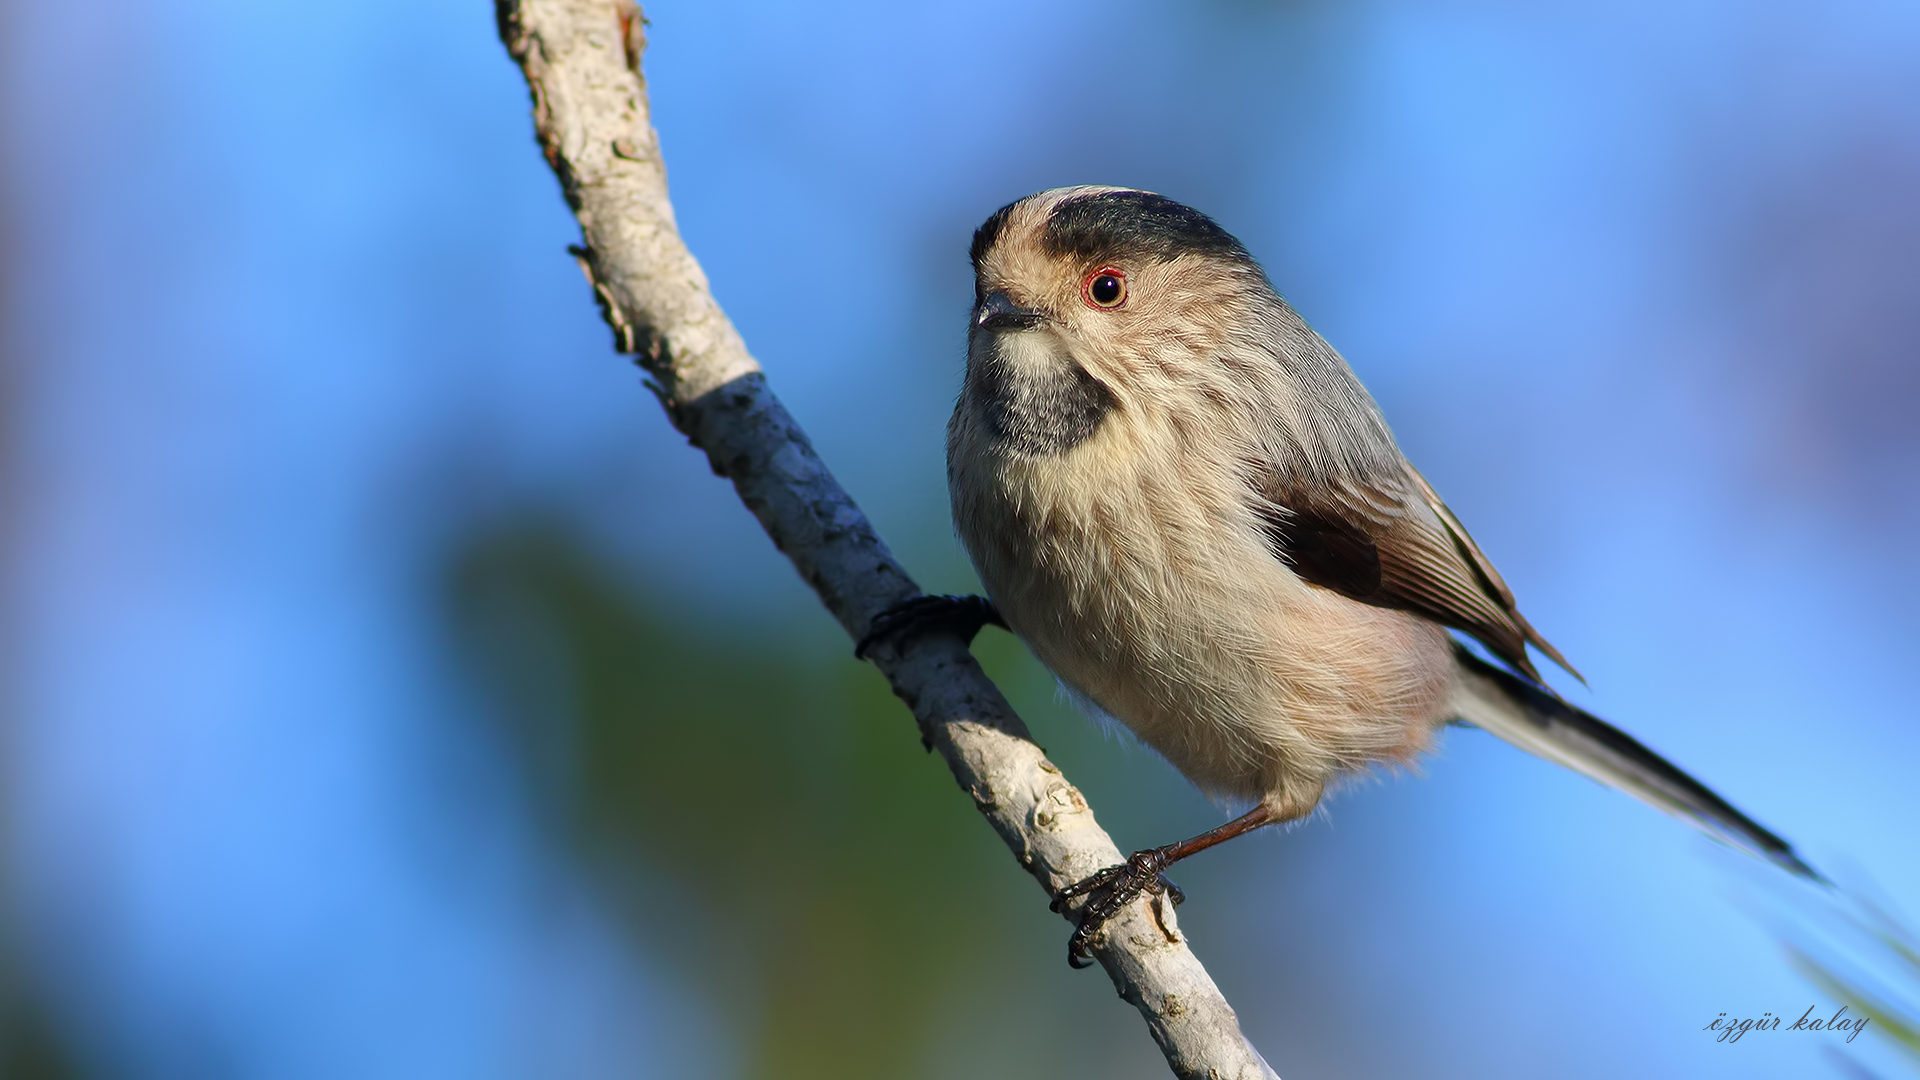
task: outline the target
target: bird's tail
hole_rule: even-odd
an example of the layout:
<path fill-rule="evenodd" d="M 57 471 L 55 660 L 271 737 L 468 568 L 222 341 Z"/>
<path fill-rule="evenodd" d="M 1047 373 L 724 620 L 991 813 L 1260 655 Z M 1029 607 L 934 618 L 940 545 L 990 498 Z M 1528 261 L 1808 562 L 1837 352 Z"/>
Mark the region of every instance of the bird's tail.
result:
<path fill-rule="evenodd" d="M 1685 819 L 1709 835 L 1780 865 L 1794 874 L 1825 884 L 1826 880 L 1801 859 L 1784 840 L 1740 812 L 1714 792 L 1625 733 L 1527 681 L 1477 657 L 1456 642 L 1458 669 L 1452 705 L 1460 721 L 1482 728 L 1523 749 L 1626 792 L 1663 811 Z"/>

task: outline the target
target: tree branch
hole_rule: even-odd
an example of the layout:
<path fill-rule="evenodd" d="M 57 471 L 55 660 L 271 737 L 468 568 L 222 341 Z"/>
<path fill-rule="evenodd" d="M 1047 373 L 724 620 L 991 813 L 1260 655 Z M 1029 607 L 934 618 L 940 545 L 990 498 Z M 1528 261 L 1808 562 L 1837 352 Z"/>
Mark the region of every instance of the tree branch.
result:
<path fill-rule="evenodd" d="M 496 0 L 500 36 L 530 85 L 538 141 L 583 229 L 584 247 L 574 249 L 621 352 L 636 356 L 674 423 L 726 478 L 848 633 L 857 639 L 883 609 L 920 592 L 816 454 L 802 431 L 768 387 L 761 369 L 710 293 L 704 274 L 678 235 L 640 64 L 645 41 L 641 12 L 623 0 Z M 1027 729 L 957 638 L 929 634 L 899 648 L 876 647 L 872 659 L 916 717 L 925 743 L 939 754 L 1020 862 L 1051 894 L 1123 858 L 1078 792 L 1030 739 Z M 1170 902 L 1144 898 L 1111 922 L 1095 941 L 1094 954 L 1124 999 L 1139 1009 L 1177 1077 L 1255 1078 L 1275 1075 L 1240 1033 L 1235 1015 L 1181 935 Z"/>

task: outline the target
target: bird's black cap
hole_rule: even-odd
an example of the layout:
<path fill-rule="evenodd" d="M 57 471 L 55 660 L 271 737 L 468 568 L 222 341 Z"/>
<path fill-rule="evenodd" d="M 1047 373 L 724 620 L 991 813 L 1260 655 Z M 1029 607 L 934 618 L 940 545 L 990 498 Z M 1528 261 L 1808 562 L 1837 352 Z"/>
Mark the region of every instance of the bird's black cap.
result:
<path fill-rule="evenodd" d="M 1066 198 L 1053 209 L 1039 239 L 1043 250 L 1051 256 L 1085 262 L 1163 261 L 1185 254 L 1196 254 L 1256 265 L 1243 245 L 1204 213 L 1161 195 L 1137 190 L 1096 190 Z M 998 209 L 974 234 L 969 256 L 975 267 L 997 240 L 1020 200 Z"/>

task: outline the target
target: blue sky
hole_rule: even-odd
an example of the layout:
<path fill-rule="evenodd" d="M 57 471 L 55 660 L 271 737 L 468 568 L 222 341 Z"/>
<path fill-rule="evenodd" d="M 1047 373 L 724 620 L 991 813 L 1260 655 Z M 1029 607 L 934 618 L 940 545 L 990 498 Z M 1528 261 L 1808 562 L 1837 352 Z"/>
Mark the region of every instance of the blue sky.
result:
<path fill-rule="evenodd" d="M 420 584 L 449 536 L 515 507 L 551 507 L 580 521 L 648 587 L 710 614 L 825 635 L 808 594 L 616 357 L 564 246 L 575 238 L 484 4 L 104 2 L 16 10 L 10 71 L 13 353 L 4 908 L 30 980 L 97 1076 L 336 1076 L 726 1075 L 739 1064 L 710 1005 L 675 990 L 535 827 L 521 776 L 461 718 L 482 707 L 448 670 Z M 648 71 L 681 225 L 729 313 L 827 459 L 929 588 L 971 587 L 945 518 L 940 430 L 958 378 L 969 230 L 994 207 L 1037 188 L 1088 181 L 1151 187 L 1202 207 L 1240 235 L 1379 397 L 1404 446 L 1499 563 L 1533 619 L 1593 680 L 1580 699 L 1690 768 L 1840 876 L 1920 909 L 1914 701 L 1919 465 L 1920 15 L 1901 5 L 1212 2 L 1170 11 L 1151 6 L 653 4 Z M 1466 731 L 1415 777 L 1358 786 L 1312 824 L 1212 857 L 1182 880 L 1222 898 L 1187 921 L 1250 1032 L 1284 1074 L 1808 1076 L 1833 1067 L 1815 1039 L 1711 1044 L 1698 1030 L 1717 1014 L 1795 1013 L 1816 998 L 1739 900 L 1749 886 L 1681 825 Z M 1197 797 L 1158 817 L 1087 785 L 1123 846 L 1158 843 L 1211 821 Z"/>

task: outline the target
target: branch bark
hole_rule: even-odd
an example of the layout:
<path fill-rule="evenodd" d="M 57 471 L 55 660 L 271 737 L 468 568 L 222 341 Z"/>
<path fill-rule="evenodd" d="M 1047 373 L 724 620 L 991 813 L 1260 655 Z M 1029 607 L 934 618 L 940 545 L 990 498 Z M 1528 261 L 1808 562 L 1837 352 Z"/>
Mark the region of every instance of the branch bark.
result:
<path fill-rule="evenodd" d="M 640 63 L 646 25 L 638 9 L 623 0 L 496 0 L 499 33 L 530 85 L 538 142 L 580 224 L 585 246 L 573 248 L 621 352 L 636 357 L 677 428 L 710 458 L 851 637 L 861 636 L 877 613 L 921 591 L 892 556 L 770 389 L 759 366 L 711 294 L 704 274 L 678 234 Z M 1123 858 L 1078 791 L 1030 740 L 1029 732 L 959 639 L 930 634 L 895 649 L 878 647 L 872 659 L 918 722 L 924 742 L 943 756 L 959 784 L 1048 895 Z M 1177 1077 L 1272 1078 L 1274 1073 L 1241 1034 L 1235 1015 L 1180 933 L 1171 903 L 1145 897 L 1109 923 L 1093 952 L 1122 997 L 1138 1009 Z"/>

